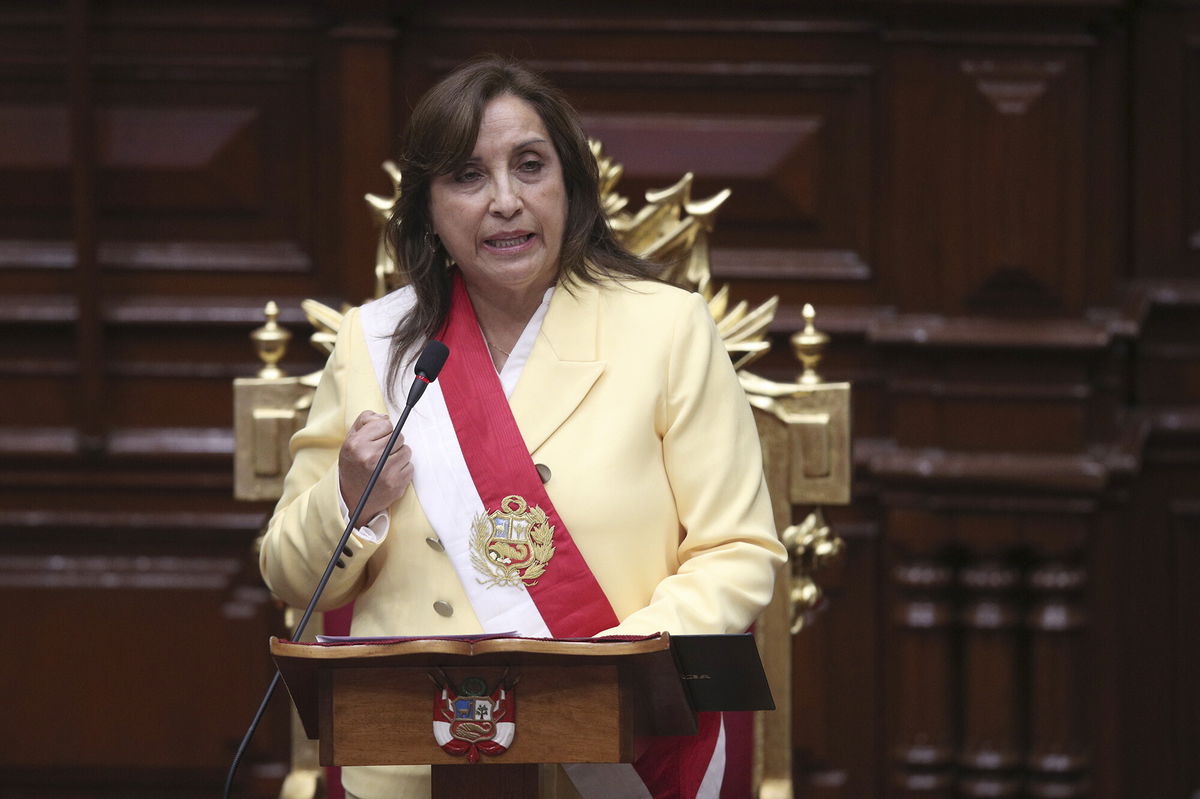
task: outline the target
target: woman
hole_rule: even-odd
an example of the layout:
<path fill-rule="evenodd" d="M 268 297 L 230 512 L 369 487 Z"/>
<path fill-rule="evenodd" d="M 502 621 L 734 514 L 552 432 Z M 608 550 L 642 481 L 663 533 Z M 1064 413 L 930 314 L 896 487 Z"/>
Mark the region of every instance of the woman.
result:
<path fill-rule="evenodd" d="M 597 169 L 576 115 L 558 91 L 519 64 L 488 57 L 466 64 L 425 94 L 412 114 L 401 161 L 402 195 L 387 230 L 397 261 L 413 284 L 346 314 L 305 427 L 291 441 L 295 460 L 262 546 L 261 568 L 270 587 L 289 604 L 305 606 L 402 408 L 413 358 L 428 337 L 442 338 L 451 349 L 446 367 L 409 418 L 403 443 L 390 458 L 320 605 L 330 609 L 354 600 L 353 635 L 445 635 L 514 631 L 533 636 L 743 632 L 770 599 L 775 569 L 786 557 L 774 531 L 753 417 L 702 299 L 646 278 L 651 269 L 618 246 L 599 206 Z M 723 733 L 717 713 L 694 739 L 654 744 L 636 765 L 568 768 L 584 796 L 714 796 L 720 785 Z M 346 768 L 347 791 L 359 797 L 428 795 L 427 769 Z"/>

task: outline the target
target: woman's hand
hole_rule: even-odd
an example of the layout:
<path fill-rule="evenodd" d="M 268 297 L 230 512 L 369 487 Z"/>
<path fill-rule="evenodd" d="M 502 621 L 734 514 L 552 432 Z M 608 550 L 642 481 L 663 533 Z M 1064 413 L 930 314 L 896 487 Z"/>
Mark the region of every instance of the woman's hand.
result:
<path fill-rule="evenodd" d="M 389 416 L 365 410 L 355 420 L 340 449 L 338 463 L 341 494 L 351 512 L 359 500 L 393 430 Z M 412 480 L 411 449 L 403 443 L 402 434 L 386 463 L 358 522 L 358 526 L 364 525 L 402 496 Z"/>

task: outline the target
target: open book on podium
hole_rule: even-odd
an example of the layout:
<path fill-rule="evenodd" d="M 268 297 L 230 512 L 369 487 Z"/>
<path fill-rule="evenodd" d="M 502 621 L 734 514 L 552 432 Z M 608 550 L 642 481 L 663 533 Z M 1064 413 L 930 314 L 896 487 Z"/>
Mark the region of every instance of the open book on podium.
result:
<path fill-rule="evenodd" d="M 454 766 L 453 772 L 481 772 L 475 765 L 632 762 L 638 737 L 695 734 L 696 712 L 720 710 L 769 710 L 775 708 L 752 635 L 674 636 L 662 633 L 650 636 L 577 639 L 545 639 L 505 636 L 333 640 L 312 644 L 271 639 L 271 650 L 309 738 L 318 739 L 322 765 L 382 765 L 433 764 L 436 795 L 442 766 Z"/>

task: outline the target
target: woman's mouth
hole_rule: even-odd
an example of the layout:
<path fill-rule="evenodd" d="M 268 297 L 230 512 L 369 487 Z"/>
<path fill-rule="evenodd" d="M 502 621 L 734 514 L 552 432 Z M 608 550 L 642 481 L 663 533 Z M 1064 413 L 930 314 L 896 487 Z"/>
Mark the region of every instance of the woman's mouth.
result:
<path fill-rule="evenodd" d="M 517 249 L 529 242 L 535 236 L 532 232 L 511 237 L 487 239 L 485 243 L 488 247 L 499 250 L 506 250 Z"/>

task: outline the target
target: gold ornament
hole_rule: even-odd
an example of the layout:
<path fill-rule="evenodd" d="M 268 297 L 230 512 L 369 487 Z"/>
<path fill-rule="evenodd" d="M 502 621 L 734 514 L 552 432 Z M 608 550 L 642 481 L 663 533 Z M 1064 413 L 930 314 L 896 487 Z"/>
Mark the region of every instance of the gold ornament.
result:
<path fill-rule="evenodd" d="M 522 497 L 510 494 L 501 501 L 499 509 L 486 516 L 481 514 L 472 522 L 471 560 L 474 567 L 486 577 L 479 582 L 487 586 L 518 587 L 537 584 L 554 552 L 553 539 L 554 527 L 548 523 L 547 514 L 535 505 L 531 509 Z"/>

